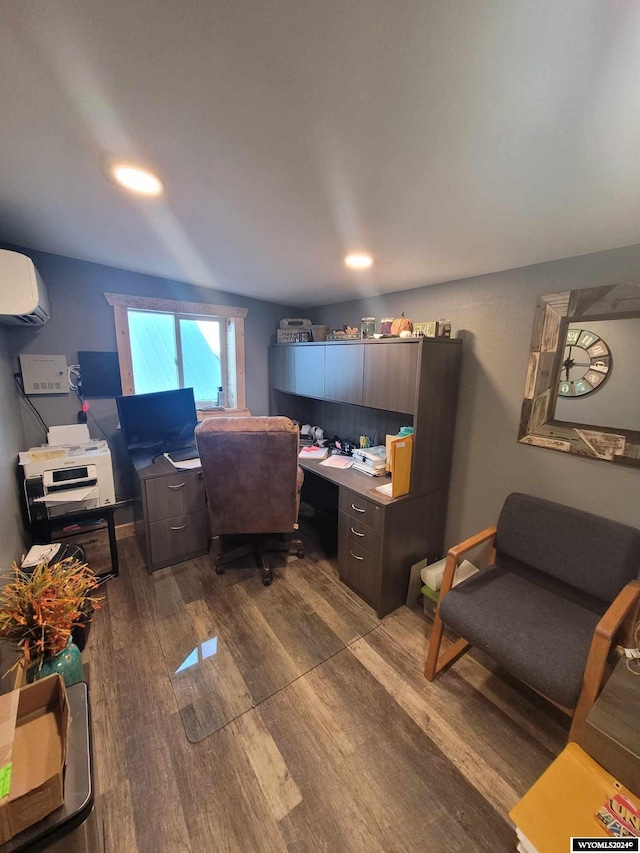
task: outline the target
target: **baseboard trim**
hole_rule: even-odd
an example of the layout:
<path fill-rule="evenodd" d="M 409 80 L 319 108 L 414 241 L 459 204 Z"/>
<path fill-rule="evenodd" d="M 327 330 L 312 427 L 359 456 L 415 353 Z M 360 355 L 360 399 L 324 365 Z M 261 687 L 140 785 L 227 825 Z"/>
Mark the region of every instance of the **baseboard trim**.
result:
<path fill-rule="evenodd" d="M 116 526 L 116 540 L 118 541 L 127 538 L 129 538 L 135 535 L 135 526 L 134 522 L 129 522 L 117 525 Z"/>

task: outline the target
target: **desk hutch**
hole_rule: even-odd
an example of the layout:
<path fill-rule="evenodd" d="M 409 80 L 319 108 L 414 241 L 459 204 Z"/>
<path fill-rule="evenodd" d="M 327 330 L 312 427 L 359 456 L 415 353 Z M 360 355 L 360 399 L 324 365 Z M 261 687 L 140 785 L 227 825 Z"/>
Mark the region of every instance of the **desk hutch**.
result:
<path fill-rule="evenodd" d="M 462 348 L 460 339 L 392 339 L 271 345 L 270 354 L 271 413 L 322 427 L 327 437 L 338 436 L 356 441 L 361 434 L 372 435 L 383 445 L 386 434 L 396 434 L 401 426 L 414 426 L 414 440 L 410 494 L 390 500 L 374 489 L 386 479 L 372 478 L 353 469 L 333 469 L 312 461 L 300 461 L 306 473 L 303 498 L 332 512 L 338 532 L 338 569 L 341 580 L 373 607 L 381 618 L 405 602 L 411 564 L 427 556 L 430 562 L 441 557 L 442 553 Z"/>

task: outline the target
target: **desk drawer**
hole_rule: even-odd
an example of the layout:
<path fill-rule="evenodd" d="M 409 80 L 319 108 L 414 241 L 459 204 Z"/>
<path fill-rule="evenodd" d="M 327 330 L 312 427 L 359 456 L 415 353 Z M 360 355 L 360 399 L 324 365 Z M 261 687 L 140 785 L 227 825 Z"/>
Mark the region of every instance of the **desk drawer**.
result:
<path fill-rule="evenodd" d="M 358 547 L 365 548 L 376 555 L 381 555 L 381 533 L 363 523 L 352 515 L 348 515 L 341 511 L 339 514 L 339 532 L 343 534 L 352 541 Z"/>
<path fill-rule="evenodd" d="M 146 499 L 146 520 L 151 523 L 195 512 L 206 510 L 205 493 L 201 471 L 185 471 L 165 476 L 147 479 L 145 483 Z"/>
<path fill-rule="evenodd" d="M 340 532 L 338 539 L 338 569 L 340 577 L 374 608 L 378 607 L 380 596 L 381 572 L 381 559 L 365 548 L 360 547 Z"/>
<path fill-rule="evenodd" d="M 355 493 L 340 487 L 339 498 L 339 510 L 356 519 L 377 531 L 381 532 L 383 527 L 384 508 L 366 499 Z"/>
<path fill-rule="evenodd" d="M 208 546 L 207 511 L 202 511 L 155 522 L 149 525 L 149 535 L 151 558 L 152 563 L 167 563 L 178 562 L 200 553 L 206 553 Z"/>

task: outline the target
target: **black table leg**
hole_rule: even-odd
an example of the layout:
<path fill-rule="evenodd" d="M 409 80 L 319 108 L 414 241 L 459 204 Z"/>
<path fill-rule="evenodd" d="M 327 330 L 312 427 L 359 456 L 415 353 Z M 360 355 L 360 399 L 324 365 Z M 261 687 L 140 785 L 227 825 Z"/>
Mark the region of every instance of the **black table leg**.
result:
<path fill-rule="evenodd" d="M 114 514 L 114 509 L 111 507 L 106 510 L 111 561 L 112 565 L 112 573 L 113 577 L 118 577 L 119 573 L 119 563 L 115 525 Z"/>

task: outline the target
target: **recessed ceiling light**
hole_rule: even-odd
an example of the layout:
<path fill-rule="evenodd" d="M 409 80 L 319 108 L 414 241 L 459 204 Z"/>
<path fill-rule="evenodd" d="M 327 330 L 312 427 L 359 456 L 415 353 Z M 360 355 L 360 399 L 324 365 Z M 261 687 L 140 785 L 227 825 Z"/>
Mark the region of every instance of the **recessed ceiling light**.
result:
<path fill-rule="evenodd" d="M 110 174 L 116 182 L 127 189 L 134 192 L 145 195 L 153 196 L 161 194 L 164 190 L 164 186 L 161 180 L 151 173 L 147 171 L 134 166 L 123 164 L 116 164 L 110 167 Z"/>
<path fill-rule="evenodd" d="M 373 258 L 367 254 L 358 253 L 356 254 L 351 254 L 345 257 L 344 261 L 345 265 L 353 269 L 367 269 L 371 267 L 373 263 Z"/>

